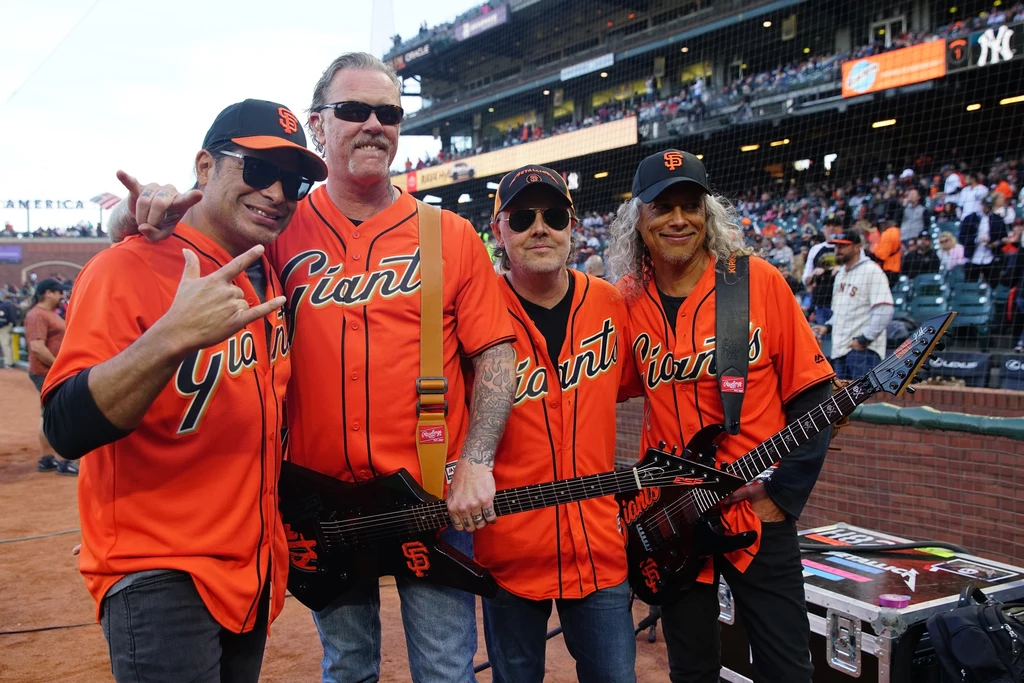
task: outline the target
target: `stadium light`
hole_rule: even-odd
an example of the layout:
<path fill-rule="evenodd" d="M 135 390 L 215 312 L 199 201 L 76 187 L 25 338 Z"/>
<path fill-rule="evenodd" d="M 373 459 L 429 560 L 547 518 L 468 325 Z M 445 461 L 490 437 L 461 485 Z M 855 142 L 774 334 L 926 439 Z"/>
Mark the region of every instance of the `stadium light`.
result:
<path fill-rule="evenodd" d="M 970 112 L 980 110 L 981 108 L 981 104 L 979 103 L 975 103 L 967 105 L 966 110 L 966 111 Z"/>
<path fill-rule="evenodd" d="M 789 138 L 781 140 L 773 141 L 770 143 L 770 147 L 777 147 L 790 144 L 790 139 Z"/>
<path fill-rule="evenodd" d="M 594 177 L 596 179 L 600 179 L 605 178 L 609 176 L 609 172 L 607 171 L 603 171 L 595 174 Z"/>
<path fill-rule="evenodd" d="M 547 96 L 550 95 L 550 90 L 546 89 L 543 91 L 543 95 Z"/>
<path fill-rule="evenodd" d="M 489 199 L 493 199 L 495 195 L 494 193 L 489 193 L 488 196 Z"/>
<path fill-rule="evenodd" d="M 703 154 L 697 154 L 696 157 L 699 160 L 703 160 L 704 156 Z"/>
<path fill-rule="evenodd" d="M 753 144 L 749 145 L 741 146 L 741 152 L 750 152 L 758 150 L 761 146 L 758 144 Z"/>
<path fill-rule="evenodd" d="M 871 127 L 874 129 L 882 128 L 896 125 L 897 121 L 896 119 L 888 119 L 886 120 L 876 121 L 871 124 Z"/>
<path fill-rule="evenodd" d="M 811 51 L 810 47 L 804 47 L 803 49 L 803 53 L 805 54 L 809 54 Z"/>
<path fill-rule="evenodd" d="M 802 159 L 794 162 L 794 169 L 797 171 L 805 171 L 809 169 L 812 163 L 810 159 Z"/>
<path fill-rule="evenodd" d="M 600 73 L 600 77 L 602 78 L 606 78 L 608 77 L 608 73 L 603 71 Z"/>
<path fill-rule="evenodd" d="M 835 153 L 829 153 L 824 156 L 824 165 L 827 170 L 831 170 L 832 166 L 837 159 L 838 155 Z"/>
<path fill-rule="evenodd" d="M 457 202 L 460 204 L 471 203 L 472 201 L 471 197 L 468 193 L 464 193 L 459 196 Z"/>
<path fill-rule="evenodd" d="M 436 196 L 427 194 L 423 199 L 424 203 L 434 204 L 438 204 L 442 203 L 442 199 Z"/>
<path fill-rule="evenodd" d="M 492 113 L 494 112 L 494 108 L 493 107 L 489 107 L 488 109 L 488 113 Z"/>
<path fill-rule="evenodd" d="M 763 22 L 763 27 L 765 28 L 769 28 L 772 26 L 772 22 L 769 20 L 767 20 Z"/>
<path fill-rule="evenodd" d="M 490 190 L 495 190 L 499 189 L 499 184 L 493 182 L 489 182 L 486 184 L 486 188 Z"/>
<path fill-rule="evenodd" d="M 683 53 L 687 53 L 689 50 L 690 49 L 686 46 L 685 46 L 681 48 L 681 52 Z"/>
<path fill-rule="evenodd" d="M 1001 99 L 999 103 L 1001 105 L 1007 105 L 1011 104 L 1024 102 L 1024 95 L 1019 95 L 1017 96 Z"/>

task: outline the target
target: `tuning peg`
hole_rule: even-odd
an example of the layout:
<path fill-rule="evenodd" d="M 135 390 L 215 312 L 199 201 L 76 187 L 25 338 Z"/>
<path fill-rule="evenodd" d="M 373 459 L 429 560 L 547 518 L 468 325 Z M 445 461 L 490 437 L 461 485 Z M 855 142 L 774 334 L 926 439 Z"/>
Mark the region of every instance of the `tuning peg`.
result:
<path fill-rule="evenodd" d="M 916 388 L 912 387 L 913 386 L 908 386 L 906 389 L 906 393 L 913 395 L 915 392 L 916 394 Z"/>
<path fill-rule="evenodd" d="M 671 453 L 674 455 L 677 453 L 678 449 L 678 445 L 676 445 L 674 444 L 671 449 Z"/>
<path fill-rule="evenodd" d="M 664 449 L 667 444 L 664 440 L 662 440 L 658 442 L 658 450 L 664 450 Z"/>
<path fill-rule="evenodd" d="M 941 340 L 936 343 L 934 347 L 935 351 L 941 351 L 945 350 L 946 346 L 945 340 Z"/>

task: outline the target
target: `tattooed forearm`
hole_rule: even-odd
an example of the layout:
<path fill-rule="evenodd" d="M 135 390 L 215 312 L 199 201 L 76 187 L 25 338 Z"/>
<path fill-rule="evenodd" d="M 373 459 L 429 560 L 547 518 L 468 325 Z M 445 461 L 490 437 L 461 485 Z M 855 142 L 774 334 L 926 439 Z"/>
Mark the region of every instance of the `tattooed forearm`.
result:
<path fill-rule="evenodd" d="M 512 406 L 514 386 L 514 353 L 510 344 L 504 343 L 493 347 L 473 358 L 475 377 L 473 385 L 469 428 L 461 457 L 475 464 L 493 465 L 495 450 L 504 430 Z"/>

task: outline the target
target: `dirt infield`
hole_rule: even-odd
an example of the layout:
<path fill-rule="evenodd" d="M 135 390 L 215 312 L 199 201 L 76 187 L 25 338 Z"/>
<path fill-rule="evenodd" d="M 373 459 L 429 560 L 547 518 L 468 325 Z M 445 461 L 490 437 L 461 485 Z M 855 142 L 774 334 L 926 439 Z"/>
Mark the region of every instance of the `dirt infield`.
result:
<path fill-rule="evenodd" d="M 111 681 L 106 646 L 100 627 L 94 622 L 94 605 L 77 570 L 77 561 L 70 549 L 81 540 L 78 532 L 0 545 L 0 632 L 86 623 L 81 627 L 0 636 L 0 680 L 24 683 L 47 683 L 54 681 L 93 683 Z M 25 372 L 0 369 L 0 506 L 0 540 L 53 533 L 78 528 L 75 478 L 36 472 L 38 398 Z M 278 682 L 318 681 L 321 650 L 309 611 L 290 598 L 282 615 L 273 625 L 266 652 L 261 680 Z M 400 623 L 397 593 L 387 577 L 382 582 L 382 682 L 409 681 L 404 640 Z M 650 645 L 643 634 L 637 638 L 637 670 L 639 683 L 668 682 L 666 653 L 662 639 Z M 564 683 L 576 680 L 574 665 L 559 635 L 548 643 L 546 681 Z M 481 625 L 477 661 L 486 660 Z M 646 606 L 639 604 L 633 610 L 637 622 L 646 614 Z M 479 676 L 481 683 L 492 680 L 486 671 Z"/>

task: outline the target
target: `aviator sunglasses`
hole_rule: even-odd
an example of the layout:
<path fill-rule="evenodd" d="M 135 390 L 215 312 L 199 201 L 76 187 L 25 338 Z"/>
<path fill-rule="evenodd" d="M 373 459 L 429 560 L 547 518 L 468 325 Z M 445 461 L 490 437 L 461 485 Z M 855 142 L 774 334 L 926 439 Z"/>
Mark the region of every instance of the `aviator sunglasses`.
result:
<path fill-rule="evenodd" d="M 572 217 L 569 210 L 565 208 L 558 207 L 543 209 L 522 209 L 510 212 L 507 221 L 513 232 L 520 233 L 530 230 L 538 213 L 542 215 L 545 224 L 553 230 L 561 231 L 567 228 Z"/>
<path fill-rule="evenodd" d="M 362 123 L 367 121 L 371 113 L 375 114 L 380 124 L 392 126 L 400 124 L 404 117 L 404 110 L 399 106 L 386 104 L 378 105 L 371 105 L 356 101 L 345 101 L 322 105 L 319 109 L 333 109 L 335 116 L 339 119 L 349 122 Z"/>
<path fill-rule="evenodd" d="M 309 192 L 313 185 L 313 181 L 297 172 L 282 170 L 276 165 L 268 161 L 234 152 L 222 150 L 216 153 L 244 160 L 242 178 L 245 183 L 256 190 L 266 189 L 279 180 L 281 181 L 283 195 L 287 200 L 296 201 L 303 199 Z"/>

